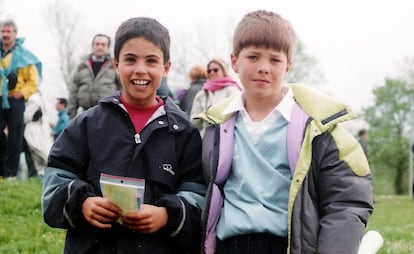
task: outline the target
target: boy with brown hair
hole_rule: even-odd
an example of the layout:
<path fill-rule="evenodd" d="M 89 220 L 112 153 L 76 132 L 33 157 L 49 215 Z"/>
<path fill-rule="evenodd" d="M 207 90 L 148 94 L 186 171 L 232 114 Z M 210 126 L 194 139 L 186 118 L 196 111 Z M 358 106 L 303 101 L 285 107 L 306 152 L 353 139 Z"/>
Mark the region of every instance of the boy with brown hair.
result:
<path fill-rule="evenodd" d="M 109 253 L 155 253 L 166 254 L 191 253 L 200 246 L 200 216 L 205 186 L 201 169 L 201 137 L 196 127 L 190 123 L 185 113 L 179 109 L 171 99 L 158 97 L 156 92 L 163 78 L 167 76 L 170 66 L 170 39 L 168 30 L 155 19 L 139 17 L 127 20 L 118 28 L 115 38 L 115 68 L 120 77 L 123 90 L 100 100 L 98 105 L 85 111 L 73 119 L 56 141 L 51 149 L 44 179 L 42 202 L 44 220 L 49 226 L 67 229 L 67 233 L 64 253 Z M 137 211 L 125 212 L 102 195 L 99 182 L 101 173 L 145 180 L 144 204 Z"/>
<path fill-rule="evenodd" d="M 356 253 L 369 217 L 373 210 L 371 176 L 368 163 L 356 139 L 338 124 L 356 117 L 349 107 L 333 100 L 308 87 L 297 85 L 284 86 L 283 81 L 290 68 L 295 41 L 295 34 L 289 22 L 276 13 L 260 10 L 246 14 L 237 26 L 234 35 L 231 59 L 233 70 L 238 74 L 244 89 L 241 95 L 232 97 L 209 108 L 204 118 L 213 124 L 206 131 L 203 141 L 203 169 L 210 182 L 203 216 L 205 237 L 203 247 L 204 253 L 261 254 L 289 253 L 293 254 L 314 253 Z"/>

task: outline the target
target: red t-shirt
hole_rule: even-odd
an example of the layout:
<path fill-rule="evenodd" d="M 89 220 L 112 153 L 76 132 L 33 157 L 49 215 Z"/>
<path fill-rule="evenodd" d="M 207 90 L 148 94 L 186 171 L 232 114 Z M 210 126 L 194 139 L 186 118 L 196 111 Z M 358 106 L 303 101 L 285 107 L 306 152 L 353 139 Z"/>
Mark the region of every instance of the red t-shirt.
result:
<path fill-rule="evenodd" d="M 158 108 L 164 105 L 164 104 L 163 100 L 158 97 L 156 98 L 157 102 L 157 104 L 153 106 L 147 107 L 139 107 L 129 104 L 124 100 L 123 96 L 121 96 L 121 100 L 122 104 L 126 107 L 128 114 L 132 122 L 137 133 L 140 133 L 144 127 L 147 122 Z"/>

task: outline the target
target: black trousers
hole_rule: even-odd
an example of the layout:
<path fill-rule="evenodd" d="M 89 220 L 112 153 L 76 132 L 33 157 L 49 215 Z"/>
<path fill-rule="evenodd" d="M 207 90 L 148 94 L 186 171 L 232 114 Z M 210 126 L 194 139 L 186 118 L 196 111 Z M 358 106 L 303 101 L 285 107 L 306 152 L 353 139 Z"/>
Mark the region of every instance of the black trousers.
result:
<path fill-rule="evenodd" d="M 5 159 L 7 151 L 7 143 L 6 145 L 7 140 L 5 135 L 2 129 L 0 127 L 0 177 L 4 177 L 5 175 Z"/>
<path fill-rule="evenodd" d="M 277 254 L 287 254 L 287 238 L 274 235 L 266 233 L 255 233 L 251 234 L 237 236 L 226 239 L 221 241 L 217 238 L 217 244 L 216 253 L 219 254 Z"/>
<path fill-rule="evenodd" d="M 0 104 L 0 129 L 4 130 L 6 126 L 8 130 L 7 141 L 7 153 L 5 159 L 5 177 L 14 177 L 17 175 L 20 157 L 20 154 L 22 150 L 23 137 L 24 131 L 24 121 L 25 101 L 22 99 L 7 98 L 11 107 L 8 109 L 3 109 Z M 3 99 L 4 98 L 0 97 L 0 102 L 1 104 Z"/>
<path fill-rule="evenodd" d="M 34 163 L 32 156 L 32 154 L 25 138 L 23 138 L 23 151 L 25 155 L 25 158 L 28 169 L 28 175 L 29 177 L 33 177 L 37 176 L 37 170 Z"/>

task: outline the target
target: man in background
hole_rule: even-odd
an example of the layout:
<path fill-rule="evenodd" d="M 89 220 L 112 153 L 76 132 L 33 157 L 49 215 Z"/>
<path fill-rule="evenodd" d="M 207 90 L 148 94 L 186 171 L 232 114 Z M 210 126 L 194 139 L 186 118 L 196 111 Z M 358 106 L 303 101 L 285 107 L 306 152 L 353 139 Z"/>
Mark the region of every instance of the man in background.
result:
<path fill-rule="evenodd" d="M 361 146 L 368 161 L 369 162 L 368 154 L 368 150 L 366 142 L 367 142 L 368 137 L 368 133 L 367 129 L 362 129 L 358 131 L 358 140 Z M 378 202 L 374 197 L 374 203 L 376 203 Z M 372 178 L 372 182 L 374 183 L 374 181 Z M 371 169 L 372 171 L 372 166 Z"/>
<path fill-rule="evenodd" d="M 7 149 L 6 144 L 6 136 L 3 130 L 0 129 L 0 180 L 4 178 L 5 174 L 5 157 Z"/>
<path fill-rule="evenodd" d="M 111 41 L 110 36 L 103 34 L 97 34 L 93 37 L 92 44 L 92 52 L 83 58 L 82 59 L 74 75 L 73 81 L 69 86 L 68 113 L 71 119 L 76 116 L 79 110 L 85 110 L 96 105 L 99 99 L 112 93 L 120 89 L 120 83 L 114 68 L 112 58 L 109 53 L 109 49 Z"/>
<path fill-rule="evenodd" d="M 1 63 L 0 70 L 1 83 L 0 96 L 0 131 L 6 131 L 7 135 L 0 138 L 6 143 L 7 151 L 4 160 L 5 171 L 4 174 L 5 178 L 15 179 L 18 171 L 20 156 L 22 149 L 24 129 L 24 121 L 25 103 L 29 97 L 37 91 L 41 78 L 41 64 L 37 57 L 23 46 L 24 38 L 17 38 L 17 26 L 14 20 L 8 19 L 0 22 L 1 39 L 0 40 Z M 3 142 L 0 146 L 4 146 Z"/>
<path fill-rule="evenodd" d="M 368 138 L 368 133 L 366 129 L 360 129 L 358 133 L 358 140 L 368 160 L 368 151 L 367 147 L 366 142 Z"/>
<path fill-rule="evenodd" d="M 38 91 L 29 97 L 25 105 L 24 122 L 25 122 L 24 135 L 23 150 L 28 171 L 28 178 L 37 177 L 42 177 L 44 173 L 44 168 L 46 165 L 49 151 L 53 143 L 52 132 L 49 125 L 48 114 L 46 106 L 44 102 L 43 96 L 40 91 Z M 21 163 L 21 172 L 20 176 L 25 180 L 24 164 Z"/>

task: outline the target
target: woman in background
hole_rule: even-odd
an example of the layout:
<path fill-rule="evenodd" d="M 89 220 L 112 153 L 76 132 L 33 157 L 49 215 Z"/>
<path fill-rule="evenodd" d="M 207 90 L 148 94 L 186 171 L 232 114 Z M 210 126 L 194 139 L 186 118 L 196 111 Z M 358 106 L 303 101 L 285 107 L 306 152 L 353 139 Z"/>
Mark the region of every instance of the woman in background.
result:
<path fill-rule="evenodd" d="M 204 113 L 212 105 L 232 95 L 240 93 L 241 89 L 239 85 L 235 81 L 230 78 L 226 65 L 221 59 L 212 59 L 207 65 L 207 73 L 208 81 L 204 84 L 202 89 L 196 95 L 194 99 L 190 115 L 191 121 L 196 124 L 200 131 L 201 136 L 204 136 L 205 129 L 208 125 L 208 123 L 197 116 Z"/>
<path fill-rule="evenodd" d="M 190 87 L 186 90 L 185 91 L 183 97 L 180 101 L 180 108 L 184 111 L 190 116 L 191 111 L 194 99 L 197 93 L 202 89 L 203 85 L 207 80 L 207 71 L 206 67 L 199 65 L 194 65 L 190 70 L 188 74 L 188 76 L 190 80 Z"/>

